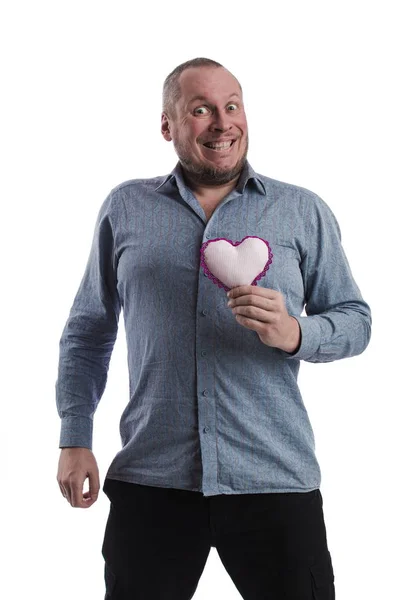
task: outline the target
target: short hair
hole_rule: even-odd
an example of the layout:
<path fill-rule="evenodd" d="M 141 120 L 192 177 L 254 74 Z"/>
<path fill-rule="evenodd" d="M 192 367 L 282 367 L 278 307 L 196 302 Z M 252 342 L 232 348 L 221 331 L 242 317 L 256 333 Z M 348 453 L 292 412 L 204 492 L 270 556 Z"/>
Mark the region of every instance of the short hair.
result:
<path fill-rule="evenodd" d="M 178 66 L 168 75 L 163 84 L 162 105 L 162 112 L 165 112 L 170 119 L 175 119 L 177 115 L 176 109 L 176 105 L 181 96 L 181 88 L 179 83 L 179 79 L 182 72 L 189 68 L 193 68 L 205 66 L 210 67 L 225 68 L 222 64 L 214 60 L 202 57 L 198 57 L 187 61 Z M 238 80 L 239 86 L 242 92 L 242 88 Z"/>

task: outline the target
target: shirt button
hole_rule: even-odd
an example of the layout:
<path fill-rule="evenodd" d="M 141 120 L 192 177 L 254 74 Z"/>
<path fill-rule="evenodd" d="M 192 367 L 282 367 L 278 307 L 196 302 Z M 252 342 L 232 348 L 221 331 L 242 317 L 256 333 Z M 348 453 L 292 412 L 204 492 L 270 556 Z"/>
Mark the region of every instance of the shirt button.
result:
<path fill-rule="evenodd" d="M 207 396 L 208 395 L 208 391 L 206 388 L 205 390 L 203 390 L 202 394 L 204 395 L 202 396 Z"/>
<path fill-rule="evenodd" d="M 208 312 L 205 308 L 203 311 L 202 309 L 202 313 L 204 316 L 208 315 Z"/>
<path fill-rule="evenodd" d="M 202 352 L 201 350 L 201 355 L 204 356 L 208 355 L 207 354 L 207 352 L 203 350 Z"/>
<path fill-rule="evenodd" d="M 207 426 L 203 428 L 203 430 L 205 433 L 209 432 L 210 428 Z"/>

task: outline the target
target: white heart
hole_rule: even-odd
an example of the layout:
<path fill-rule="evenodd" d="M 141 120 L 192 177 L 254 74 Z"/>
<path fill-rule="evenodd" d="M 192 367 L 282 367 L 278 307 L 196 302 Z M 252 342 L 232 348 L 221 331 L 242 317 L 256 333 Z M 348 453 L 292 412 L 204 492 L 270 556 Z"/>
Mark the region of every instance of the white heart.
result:
<path fill-rule="evenodd" d="M 256 285 L 256 281 L 265 273 L 272 261 L 272 253 L 268 242 L 256 236 L 247 236 L 240 242 L 232 242 L 224 238 L 218 238 L 204 243 L 201 248 L 201 265 L 207 275 L 220 287 L 219 282 L 225 287 L 230 289 L 240 285 Z"/>

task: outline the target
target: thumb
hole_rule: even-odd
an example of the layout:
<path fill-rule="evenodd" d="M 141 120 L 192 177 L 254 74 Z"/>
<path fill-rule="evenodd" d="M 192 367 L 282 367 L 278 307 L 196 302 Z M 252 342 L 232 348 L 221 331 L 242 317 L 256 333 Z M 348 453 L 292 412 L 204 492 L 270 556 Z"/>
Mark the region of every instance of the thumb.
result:
<path fill-rule="evenodd" d="M 88 475 L 89 479 L 89 496 L 93 499 L 97 499 L 99 493 L 100 485 L 98 473 L 91 472 L 90 471 Z"/>

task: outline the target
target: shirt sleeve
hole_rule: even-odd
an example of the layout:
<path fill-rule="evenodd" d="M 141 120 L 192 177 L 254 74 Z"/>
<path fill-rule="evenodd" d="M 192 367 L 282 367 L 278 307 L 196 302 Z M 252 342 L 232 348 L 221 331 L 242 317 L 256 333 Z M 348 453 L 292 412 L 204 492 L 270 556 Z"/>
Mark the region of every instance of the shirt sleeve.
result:
<path fill-rule="evenodd" d="M 112 196 L 110 193 L 100 208 L 97 218 L 90 251 L 84 274 L 74 300 L 59 343 L 59 354 L 58 377 L 55 385 L 57 410 L 61 421 L 61 430 L 59 447 L 84 447 L 92 449 L 93 417 L 106 385 L 109 363 L 117 335 L 121 305 L 117 289 L 117 283 L 114 247 L 114 235 L 110 215 Z"/>
<path fill-rule="evenodd" d="M 303 359 L 309 362 L 328 362 L 357 355 L 363 352 L 369 343 L 371 335 L 371 313 L 369 305 L 365 302 L 354 279 L 342 245 L 339 225 L 332 211 L 323 200 L 316 195 L 311 195 L 307 200 L 305 212 L 305 252 L 300 264 L 305 290 L 305 311 L 307 316 L 295 316 L 301 328 L 301 342 L 296 353 L 286 353 L 287 358 Z"/>

